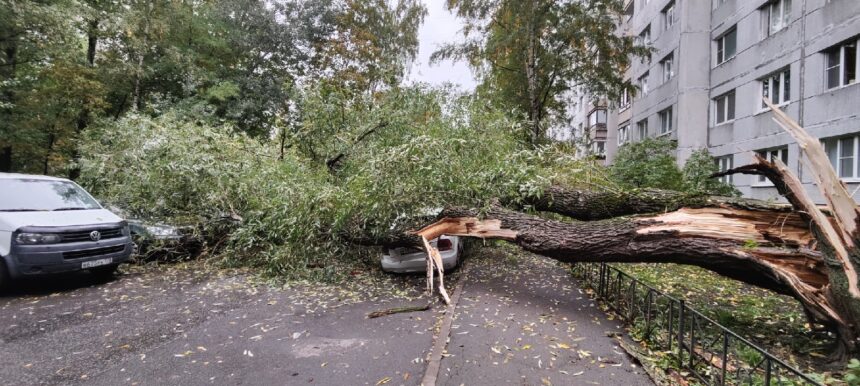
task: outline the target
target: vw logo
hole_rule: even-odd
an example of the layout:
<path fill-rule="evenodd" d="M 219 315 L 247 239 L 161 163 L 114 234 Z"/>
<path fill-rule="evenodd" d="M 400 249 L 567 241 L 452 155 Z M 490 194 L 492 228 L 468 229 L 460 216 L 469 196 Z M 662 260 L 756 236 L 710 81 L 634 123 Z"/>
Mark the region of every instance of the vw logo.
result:
<path fill-rule="evenodd" d="M 91 232 L 90 232 L 89 236 L 92 241 L 99 241 L 101 237 L 101 235 L 99 231 L 95 231 L 95 230 Z"/>

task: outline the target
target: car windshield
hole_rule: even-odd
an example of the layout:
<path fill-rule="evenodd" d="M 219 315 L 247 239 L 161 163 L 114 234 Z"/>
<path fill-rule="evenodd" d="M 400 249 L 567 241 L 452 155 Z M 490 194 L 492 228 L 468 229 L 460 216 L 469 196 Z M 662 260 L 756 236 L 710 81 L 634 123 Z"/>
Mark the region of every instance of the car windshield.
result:
<path fill-rule="evenodd" d="M 48 211 L 71 210 L 101 209 L 101 207 L 96 200 L 76 184 L 67 181 L 34 179 L 20 178 L 22 179 L 0 179 L 0 211 Z"/>

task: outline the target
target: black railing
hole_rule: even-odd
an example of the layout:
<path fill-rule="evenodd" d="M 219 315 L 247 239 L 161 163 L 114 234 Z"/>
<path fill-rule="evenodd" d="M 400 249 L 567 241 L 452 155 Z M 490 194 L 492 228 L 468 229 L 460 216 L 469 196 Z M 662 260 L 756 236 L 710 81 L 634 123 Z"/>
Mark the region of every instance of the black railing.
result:
<path fill-rule="evenodd" d="M 574 274 L 595 292 L 596 296 L 629 324 L 633 336 L 670 353 L 679 367 L 688 370 L 699 382 L 709 385 L 821 385 L 816 381 L 730 330 L 688 306 L 684 302 L 658 290 L 606 263 L 578 263 L 573 265 Z"/>

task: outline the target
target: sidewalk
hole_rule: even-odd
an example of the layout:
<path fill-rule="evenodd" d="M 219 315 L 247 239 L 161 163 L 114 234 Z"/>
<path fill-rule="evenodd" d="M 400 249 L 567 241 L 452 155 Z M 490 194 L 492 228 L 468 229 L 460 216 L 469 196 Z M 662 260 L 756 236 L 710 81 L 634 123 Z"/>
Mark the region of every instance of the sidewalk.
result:
<path fill-rule="evenodd" d="M 469 262 L 471 268 L 455 313 L 447 350 L 448 356 L 443 359 L 437 385 L 491 385 L 504 384 L 527 385 L 568 385 L 572 384 L 615 385 L 652 385 L 650 379 L 638 365 L 634 364 L 609 335 L 624 331 L 620 323 L 608 320 L 603 312 L 576 286 L 567 270 L 552 260 L 528 254 L 520 253 L 515 263 L 500 256 L 478 256 Z"/>

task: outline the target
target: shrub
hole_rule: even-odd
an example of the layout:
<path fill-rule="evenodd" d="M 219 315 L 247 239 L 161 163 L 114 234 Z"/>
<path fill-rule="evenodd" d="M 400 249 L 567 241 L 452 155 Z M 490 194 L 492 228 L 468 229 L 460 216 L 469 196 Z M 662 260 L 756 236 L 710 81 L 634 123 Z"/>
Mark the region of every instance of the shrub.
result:
<path fill-rule="evenodd" d="M 332 244 L 323 236 L 326 225 L 331 223 L 331 213 L 327 211 L 337 194 L 336 188 L 326 182 L 327 176 L 291 158 L 279 161 L 273 148 L 241 134 L 236 134 L 228 127 L 213 127 L 177 118 L 177 114 L 167 113 L 159 117 L 132 115 L 117 121 L 103 122 L 89 130 L 81 145 L 82 184 L 106 203 L 120 207 L 133 218 L 193 226 L 201 232 L 210 247 L 226 246 L 228 260 L 250 263 L 266 262 L 275 271 L 285 271 L 301 266 L 293 258 L 301 255 L 305 261 L 310 251 L 329 248 Z M 274 246 L 283 247 L 279 253 L 274 253 Z M 277 262 L 287 255 L 292 257 Z"/>
<path fill-rule="evenodd" d="M 739 192 L 732 186 L 710 176 L 719 171 L 715 160 L 706 149 L 695 150 L 685 164 L 682 170 L 678 168 L 675 157 L 676 143 L 666 138 L 648 138 L 639 142 L 625 144 L 619 150 L 616 160 L 609 168 L 611 178 L 620 185 L 631 188 L 655 188 L 684 191 L 696 194 L 704 194 L 730 196 L 738 196 Z"/>
<path fill-rule="evenodd" d="M 710 176 L 719 171 L 718 167 L 715 160 L 706 149 L 700 149 L 692 153 L 692 154 L 685 164 L 683 171 L 683 176 L 685 189 L 690 192 L 714 195 L 731 196 L 738 196 L 739 192 L 731 185 Z"/>
<path fill-rule="evenodd" d="M 664 137 L 658 138 L 647 138 L 638 142 L 627 143 L 620 148 L 616 158 L 610 169 L 610 177 L 620 185 L 632 188 L 656 188 L 674 190 L 683 190 L 684 186 L 682 173 L 677 166 L 674 154 L 677 147 L 676 143 Z"/>

